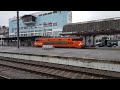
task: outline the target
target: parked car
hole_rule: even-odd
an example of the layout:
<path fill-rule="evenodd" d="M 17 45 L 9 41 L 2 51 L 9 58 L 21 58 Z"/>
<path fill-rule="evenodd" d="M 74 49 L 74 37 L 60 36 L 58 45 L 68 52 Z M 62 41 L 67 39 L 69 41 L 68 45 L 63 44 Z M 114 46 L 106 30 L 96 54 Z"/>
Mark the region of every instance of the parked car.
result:
<path fill-rule="evenodd" d="M 107 44 L 108 47 L 113 47 L 114 45 L 114 47 L 118 46 L 118 41 L 109 41 Z"/>
<path fill-rule="evenodd" d="M 100 47 L 106 46 L 105 45 L 105 43 L 103 42 L 98 42 L 94 45 Z"/>

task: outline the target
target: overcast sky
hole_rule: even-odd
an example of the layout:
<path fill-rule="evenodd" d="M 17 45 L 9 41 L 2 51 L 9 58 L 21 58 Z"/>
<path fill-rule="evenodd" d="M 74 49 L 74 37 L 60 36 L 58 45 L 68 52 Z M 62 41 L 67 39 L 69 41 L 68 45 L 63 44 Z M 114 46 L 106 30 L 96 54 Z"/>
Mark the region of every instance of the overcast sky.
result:
<path fill-rule="evenodd" d="M 86 21 L 93 20 L 102 19 L 116 17 L 120 17 L 120 11 L 72 11 L 72 19 L 73 23 Z M 8 26 L 9 24 L 8 23 L 8 19 L 10 18 L 14 18 L 12 17 L 16 16 L 16 11 L 0 11 L 0 25 L 3 26 L 3 25 Z M 39 12 L 37 11 L 20 11 L 20 15 L 29 14 L 36 12 Z"/>

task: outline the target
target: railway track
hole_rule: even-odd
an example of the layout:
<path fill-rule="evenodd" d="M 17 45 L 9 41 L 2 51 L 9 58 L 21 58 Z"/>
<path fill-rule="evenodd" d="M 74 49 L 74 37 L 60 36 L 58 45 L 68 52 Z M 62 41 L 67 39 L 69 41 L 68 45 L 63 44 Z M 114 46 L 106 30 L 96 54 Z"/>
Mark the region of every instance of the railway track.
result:
<path fill-rule="evenodd" d="M 9 79 L 11 78 L 1 75 L 0 74 L 0 79 Z"/>
<path fill-rule="evenodd" d="M 119 74 L 115 72 L 112 72 L 112 73 L 108 71 L 104 71 L 91 69 L 83 68 L 79 68 L 79 71 L 78 69 L 74 70 L 73 71 L 72 67 L 68 68 L 70 66 L 65 66 L 65 68 L 62 64 L 61 67 L 58 65 L 55 66 L 55 63 L 53 66 L 53 64 L 51 65 L 47 63 L 48 64 L 40 64 L 42 65 L 38 64 L 30 63 L 28 63 L 32 61 L 30 61 L 24 62 L 19 60 L 15 60 L 9 59 L 11 60 L 0 59 L 0 68 L 4 68 L 6 70 L 5 68 L 7 68 L 7 70 L 11 69 L 9 70 L 13 69 L 15 70 L 14 72 L 14 76 L 15 78 L 11 77 L 13 78 L 8 78 L 7 76 L 1 75 L 5 79 L 4 77 L 6 77 L 6 79 L 15 79 L 19 78 L 18 79 L 20 78 L 19 75 L 16 77 L 15 74 L 16 74 L 15 72 L 19 73 L 24 71 L 27 76 L 22 79 L 26 79 L 29 73 L 30 74 L 34 74 L 32 75 L 33 77 L 32 76 L 33 80 L 35 78 L 36 80 L 36 75 L 35 77 L 36 74 L 38 78 L 37 79 L 41 79 L 43 78 L 38 76 L 40 75 L 41 77 L 41 75 L 45 78 L 43 79 L 48 79 L 46 78 L 51 79 L 115 79 L 119 78 Z M 116 73 L 118 75 L 115 75 Z M 114 75 L 112 75 L 113 73 Z M 20 72 L 17 72 L 18 71 Z"/>

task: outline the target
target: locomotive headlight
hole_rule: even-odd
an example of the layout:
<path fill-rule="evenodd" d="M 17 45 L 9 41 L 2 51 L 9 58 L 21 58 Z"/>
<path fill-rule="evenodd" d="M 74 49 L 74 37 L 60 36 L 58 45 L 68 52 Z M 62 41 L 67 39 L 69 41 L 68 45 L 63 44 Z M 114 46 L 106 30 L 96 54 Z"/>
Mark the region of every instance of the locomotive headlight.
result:
<path fill-rule="evenodd" d="M 81 45 L 82 45 L 82 43 L 78 44 Z"/>
<path fill-rule="evenodd" d="M 43 43 L 40 43 L 41 46 Z"/>

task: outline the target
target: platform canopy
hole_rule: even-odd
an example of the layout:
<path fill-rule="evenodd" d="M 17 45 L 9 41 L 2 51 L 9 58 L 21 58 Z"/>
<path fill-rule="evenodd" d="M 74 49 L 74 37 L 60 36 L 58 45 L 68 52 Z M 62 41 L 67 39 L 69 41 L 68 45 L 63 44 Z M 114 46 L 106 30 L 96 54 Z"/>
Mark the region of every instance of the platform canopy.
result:
<path fill-rule="evenodd" d="M 82 35 L 86 36 L 91 35 L 111 35 L 120 34 L 120 29 L 107 29 L 105 30 L 96 30 L 86 31 L 72 32 L 64 32 L 59 35 Z"/>

